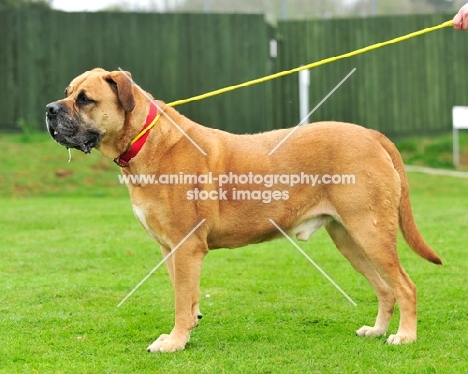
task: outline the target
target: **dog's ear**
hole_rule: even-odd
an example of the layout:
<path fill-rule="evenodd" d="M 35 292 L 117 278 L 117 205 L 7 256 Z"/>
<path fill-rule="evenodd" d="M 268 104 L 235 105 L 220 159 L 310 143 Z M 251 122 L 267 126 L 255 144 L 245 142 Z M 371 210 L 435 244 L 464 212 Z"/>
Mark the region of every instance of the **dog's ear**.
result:
<path fill-rule="evenodd" d="M 126 112 L 131 112 L 134 108 L 136 103 L 134 95 L 133 86 L 131 79 L 131 75 L 129 72 L 113 71 L 108 74 L 105 79 L 116 91 L 120 102 Z"/>

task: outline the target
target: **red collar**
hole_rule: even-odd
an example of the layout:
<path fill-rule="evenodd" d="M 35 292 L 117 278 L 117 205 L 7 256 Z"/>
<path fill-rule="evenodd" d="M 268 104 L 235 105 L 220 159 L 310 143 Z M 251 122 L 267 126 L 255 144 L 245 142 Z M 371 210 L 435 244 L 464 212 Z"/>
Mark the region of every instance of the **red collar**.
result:
<path fill-rule="evenodd" d="M 128 149 L 122 154 L 118 157 L 114 159 L 114 162 L 121 167 L 128 167 L 130 160 L 136 156 L 146 142 L 147 138 L 149 134 L 149 130 L 154 126 L 158 119 L 159 119 L 160 115 L 155 104 L 151 102 L 149 113 L 146 118 L 146 122 L 143 128 L 137 136 L 132 140 L 130 145 Z"/>

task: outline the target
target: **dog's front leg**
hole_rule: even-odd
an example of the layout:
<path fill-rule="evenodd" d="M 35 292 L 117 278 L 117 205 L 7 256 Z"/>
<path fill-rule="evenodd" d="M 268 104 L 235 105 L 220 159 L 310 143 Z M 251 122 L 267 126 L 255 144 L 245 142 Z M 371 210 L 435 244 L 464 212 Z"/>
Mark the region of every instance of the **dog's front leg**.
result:
<path fill-rule="evenodd" d="M 147 348 L 148 352 L 174 352 L 179 350 L 183 350 L 190 337 L 191 330 L 198 325 L 198 321 L 199 313 L 198 309 L 199 295 L 199 284 L 203 259 L 208 250 L 204 244 L 194 240 L 186 242 L 171 255 L 172 264 L 172 278 L 175 295 L 175 325 L 170 334 L 163 334 Z M 167 266 L 171 266 L 169 262 Z"/>
<path fill-rule="evenodd" d="M 165 263 L 170 277 L 172 286 L 174 287 L 174 268 L 173 263 L 172 256 L 169 256 L 166 261 Z M 167 246 L 161 245 L 161 252 L 164 259 L 167 255 L 168 256 L 171 251 Z M 198 304 L 194 306 L 194 313 L 196 313 L 198 319 L 201 319 L 203 316 L 199 308 Z"/>

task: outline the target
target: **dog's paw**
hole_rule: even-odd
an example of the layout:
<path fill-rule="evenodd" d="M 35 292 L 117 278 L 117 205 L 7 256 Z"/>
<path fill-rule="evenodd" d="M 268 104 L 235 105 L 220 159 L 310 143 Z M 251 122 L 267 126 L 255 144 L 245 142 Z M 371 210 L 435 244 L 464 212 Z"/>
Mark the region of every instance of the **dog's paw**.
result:
<path fill-rule="evenodd" d="M 188 339 L 175 339 L 170 335 L 166 334 L 162 334 L 162 335 L 149 346 L 148 345 L 147 351 L 152 353 L 161 352 L 174 352 L 179 351 L 184 349 Z"/>
<path fill-rule="evenodd" d="M 355 332 L 357 336 L 370 337 L 376 337 L 383 336 L 387 333 L 385 332 L 387 331 L 373 327 L 368 326 L 364 326 Z"/>
<path fill-rule="evenodd" d="M 387 344 L 396 345 L 406 344 L 411 343 L 416 341 L 416 336 L 411 334 L 404 334 L 406 335 L 400 334 L 393 334 L 388 337 L 388 338 L 385 343 Z"/>

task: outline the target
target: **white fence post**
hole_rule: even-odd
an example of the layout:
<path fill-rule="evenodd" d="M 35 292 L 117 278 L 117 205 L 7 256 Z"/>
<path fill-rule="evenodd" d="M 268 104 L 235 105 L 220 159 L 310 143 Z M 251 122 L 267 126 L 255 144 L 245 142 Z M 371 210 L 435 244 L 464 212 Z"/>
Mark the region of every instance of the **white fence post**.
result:
<path fill-rule="evenodd" d="M 300 120 L 302 124 L 309 122 L 305 118 L 309 115 L 309 97 L 310 75 L 310 71 L 307 69 L 299 71 L 299 102 Z"/>
<path fill-rule="evenodd" d="M 468 106 L 454 106 L 452 111 L 453 121 L 453 158 L 455 167 L 458 167 L 460 163 L 460 157 L 459 142 L 458 131 L 461 129 L 468 129 Z"/>

